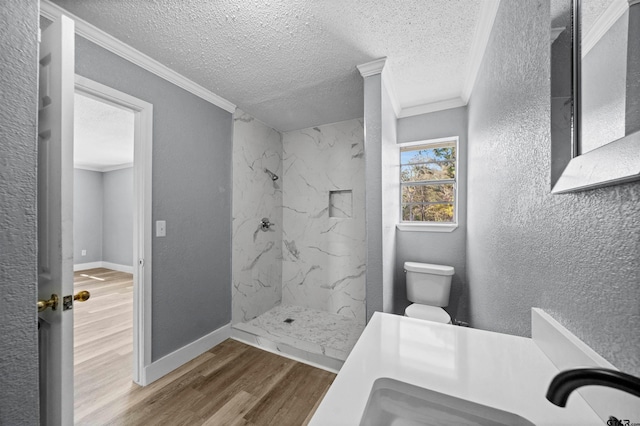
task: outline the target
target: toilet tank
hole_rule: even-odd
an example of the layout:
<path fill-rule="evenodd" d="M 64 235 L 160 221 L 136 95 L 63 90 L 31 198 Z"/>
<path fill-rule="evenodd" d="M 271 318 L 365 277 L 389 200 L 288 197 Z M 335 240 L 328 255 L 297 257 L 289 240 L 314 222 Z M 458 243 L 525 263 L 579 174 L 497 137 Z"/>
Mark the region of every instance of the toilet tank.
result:
<path fill-rule="evenodd" d="M 448 306 L 451 284 L 451 280 L 454 273 L 454 268 L 450 266 L 420 263 L 414 262 L 404 262 L 404 268 L 406 275 L 406 285 L 408 300 L 415 303 L 423 304 L 433 306 L 444 307 Z"/>

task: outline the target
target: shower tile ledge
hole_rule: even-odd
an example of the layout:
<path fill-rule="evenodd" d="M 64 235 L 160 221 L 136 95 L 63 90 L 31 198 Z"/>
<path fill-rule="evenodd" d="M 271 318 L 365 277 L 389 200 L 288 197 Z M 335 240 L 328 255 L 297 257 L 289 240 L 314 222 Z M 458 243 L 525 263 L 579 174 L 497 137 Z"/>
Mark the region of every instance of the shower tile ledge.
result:
<path fill-rule="evenodd" d="M 346 360 L 348 353 L 344 351 L 319 344 L 302 340 L 279 334 L 270 332 L 261 328 L 245 323 L 240 323 L 233 326 L 234 328 L 277 343 L 281 343 L 314 354 L 322 355 L 342 361 Z"/>
<path fill-rule="evenodd" d="M 259 335 L 255 333 L 256 327 L 245 327 L 247 324 L 240 323 L 232 327 L 231 337 L 236 340 L 282 356 L 320 368 L 337 374 L 344 364 L 344 360 L 331 357 L 321 353 L 321 351 L 309 351 L 282 341 L 287 339 L 277 338 L 271 336 L 265 337 L 263 332 Z"/>
<path fill-rule="evenodd" d="M 363 330 L 365 326 L 353 320 L 339 315 L 293 305 L 280 305 L 245 323 L 237 323 L 232 326 L 232 337 L 242 341 L 304 362 L 311 363 L 331 371 L 336 371 L 340 369 Z M 284 323 L 289 318 L 293 319 L 292 323 Z"/>

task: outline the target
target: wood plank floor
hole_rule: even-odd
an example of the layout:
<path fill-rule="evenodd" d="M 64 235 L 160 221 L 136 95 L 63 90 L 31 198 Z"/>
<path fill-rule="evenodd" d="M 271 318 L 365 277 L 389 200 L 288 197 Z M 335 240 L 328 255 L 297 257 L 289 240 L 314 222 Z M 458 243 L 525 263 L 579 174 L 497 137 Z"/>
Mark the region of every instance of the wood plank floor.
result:
<path fill-rule="evenodd" d="M 75 272 L 75 291 L 86 290 L 92 292 L 88 302 L 74 304 L 75 324 L 75 424 L 86 425 L 301 425 L 306 424 L 334 379 L 334 374 L 231 340 L 226 341 L 145 388 L 131 382 L 132 364 L 132 275 L 101 268 Z"/>

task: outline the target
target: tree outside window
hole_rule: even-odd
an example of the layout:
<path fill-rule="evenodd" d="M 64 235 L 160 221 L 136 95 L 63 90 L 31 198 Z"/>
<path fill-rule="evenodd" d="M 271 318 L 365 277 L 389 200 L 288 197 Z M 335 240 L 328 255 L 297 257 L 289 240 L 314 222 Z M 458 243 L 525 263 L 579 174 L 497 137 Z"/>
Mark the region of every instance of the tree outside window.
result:
<path fill-rule="evenodd" d="M 441 141 L 401 147 L 400 152 L 401 212 L 402 222 L 422 222 L 455 223 L 456 181 L 456 140 L 450 140 L 445 142 Z"/>

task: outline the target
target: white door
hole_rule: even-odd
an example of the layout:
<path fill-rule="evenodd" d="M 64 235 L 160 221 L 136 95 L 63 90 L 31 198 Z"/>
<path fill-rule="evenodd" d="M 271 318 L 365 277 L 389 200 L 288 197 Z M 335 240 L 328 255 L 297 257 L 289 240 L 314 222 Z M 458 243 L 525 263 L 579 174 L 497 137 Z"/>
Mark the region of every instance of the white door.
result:
<path fill-rule="evenodd" d="M 49 301 L 49 306 L 39 304 L 38 310 L 47 307 L 39 313 L 40 335 L 40 369 L 41 425 L 73 425 L 73 413 L 73 301 L 73 129 L 74 71 L 74 22 L 63 15 L 43 32 L 40 46 L 38 146 L 38 280 L 40 301 Z"/>

